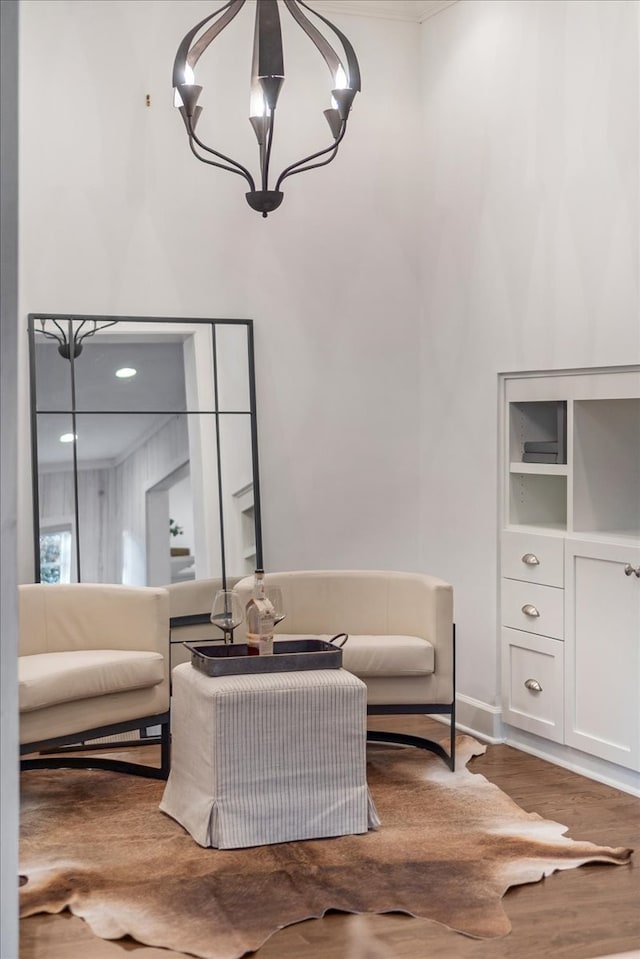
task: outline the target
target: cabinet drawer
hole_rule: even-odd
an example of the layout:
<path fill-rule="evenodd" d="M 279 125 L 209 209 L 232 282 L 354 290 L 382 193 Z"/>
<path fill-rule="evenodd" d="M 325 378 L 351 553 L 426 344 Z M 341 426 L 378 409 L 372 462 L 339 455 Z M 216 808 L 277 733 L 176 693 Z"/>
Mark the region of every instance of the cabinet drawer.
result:
<path fill-rule="evenodd" d="M 508 579 L 502 579 L 502 625 L 557 639 L 564 639 L 564 590 L 558 588 Z"/>
<path fill-rule="evenodd" d="M 507 628 L 502 628 L 502 665 L 503 719 L 506 723 L 556 742 L 563 743 L 563 672 L 564 645 L 559 641 Z"/>
<path fill-rule="evenodd" d="M 542 536 L 514 531 L 503 531 L 502 536 L 501 561 L 503 577 L 558 587 L 564 586 L 564 541 L 562 537 Z"/>

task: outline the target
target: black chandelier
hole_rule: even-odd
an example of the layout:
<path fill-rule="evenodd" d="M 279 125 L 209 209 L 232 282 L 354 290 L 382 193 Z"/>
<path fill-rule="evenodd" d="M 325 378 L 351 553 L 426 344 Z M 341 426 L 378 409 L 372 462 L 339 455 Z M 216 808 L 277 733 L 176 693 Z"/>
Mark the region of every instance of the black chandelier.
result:
<path fill-rule="evenodd" d="M 80 355 L 83 349 L 83 341 L 89 337 L 106 328 L 115 325 L 116 320 L 98 322 L 94 320 L 82 319 L 79 325 L 75 326 L 71 319 L 67 319 L 66 328 L 59 319 L 51 317 L 51 322 L 55 328 L 55 332 L 49 328 L 45 328 L 45 319 L 39 319 L 40 327 L 34 327 L 34 331 L 43 335 L 47 338 L 55 340 L 58 344 L 57 348 L 60 355 L 67 360 L 75 359 Z"/>
<path fill-rule="evenodd" d="M 194 70 L 199 58 L 209 45 L 234 18 L 245 4 L 246 0 L 232 0 L 196 25 L 181 41 L 174 63 L 173 78 L 176 104 L 185 123 L 191 152 L 201 161 L 244 177 L 249 186 L 246 198 L 250 206 L 264 217 L 281 205 L 283 194 L 279 187 L 289 176 L 328 164 L 334 159 L 346 131 L 348 117 L 355 95 L 360 89 L 360 74 L 358 62 L 351 44 L 341 31 L 301 0 L 256 0 L 256 11 L 251 79 L 250 120 L 259 145 L 260 168 L 259 190 L 252 175 L 245 166 L 203 143 L 195 132 L 202 108 L 197 102 L 203 88 L 195 83 Z M 332 106 L 324 111 L 332 138 L 330 145 L 286 167 L 277 178 L 273 189 L 269 188 L 270 162 L 273 142 L 275 113 L 279 94 L 285 78 L 279 2 L 283 2 L 289 13 L 313 43 L 328 67 L 332 80 Z M 326 38 L 303 12 L 303 8 L 311 13 L 336 35 L 344 50 L 344 63 Z"/>

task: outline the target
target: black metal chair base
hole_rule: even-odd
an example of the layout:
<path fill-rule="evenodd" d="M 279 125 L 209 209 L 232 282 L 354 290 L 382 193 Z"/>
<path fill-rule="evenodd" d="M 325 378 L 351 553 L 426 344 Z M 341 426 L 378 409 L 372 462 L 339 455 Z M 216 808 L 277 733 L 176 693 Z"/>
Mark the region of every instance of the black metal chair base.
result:
<path fill-rule="evenodd" d="M 64 768 L 71 769 L 89 769 L 106 770 L 162 780 L 166 780 L 169 772 L 160 767 L 155 767 L 118 760 L 113 760 L 102 757 L 81 757 L 73 756 L 55 757 L 51 756 L 33 759 L 21 760 L 21 770 L 48 769 Z"/>
<path fill-rule="evenodd" d="M 376 730 L 367 730 L 367 740 L 373 742 L 386 742 L 395 744 L 412 746 L 430 751 L 442 758 L 451 771 L 455 771 L 455 700 L 450 704 L 419 704 L 403 705 L 399 704 L 367 706 L 367 715 L 419 715 L 426 716 L 439 714 L 448 716 L 450 721 L 450 740 L 448 753 L 441 744 L 430 739 L 409 734 Z"/>
<path fill-rule="evenodd" d="M 36 758 L 21 759 L 20 766 L 21 770 L 68 768 L 73 769 L 100 769 L 161 780 L 168 779 L 170 767 L 170 729 L 169 712 L 139 721 L 96 728 L 69 736 L 61 737 L 36 743 L 24 744 L 20 747 L 22 754 L 55 749 L 108 736 L 130 731 L 135 728 L 148 728 L 159 725 L 161 729 L 161 736 L 139 744 L 149 745 L 159 741 L 161 748 L 161 762 L 159 767 L 119 760 L 93 756 L 49 755 Z M 124 748 L 125 744 L 114 743 L 109 746 L 114 750 Z M 98 748 L 104 748 L 102 743 Z M 87 751 L 93 747 L 87 746 Z"/>
<path fill-rule="evenodd" d="M 453 738 L 450 755 L 440 743 L 421 737 L 406 734 L 383 731 L 377 731 L 367 730 L 367 740 L 371 742 L 381 742 L 412 746 L 430 751 L 442 758 L 451 771 L 455 771 L 455 741 Z"/>

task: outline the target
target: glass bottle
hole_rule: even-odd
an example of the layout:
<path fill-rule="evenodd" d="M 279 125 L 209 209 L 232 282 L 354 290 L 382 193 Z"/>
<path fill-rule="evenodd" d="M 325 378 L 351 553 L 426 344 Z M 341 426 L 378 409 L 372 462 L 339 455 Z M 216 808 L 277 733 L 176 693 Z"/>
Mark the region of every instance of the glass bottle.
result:
<path fill-rule="evenodd" d="M 266 596 L 263 570 L 256 570 L 252 596 L 246 605 L 245 614 L 247 631 L 246 635 L 249 655 L 271 655 L 273 651 L 273 638 L 275 622 L 275 610 L 273 604 Z"/>

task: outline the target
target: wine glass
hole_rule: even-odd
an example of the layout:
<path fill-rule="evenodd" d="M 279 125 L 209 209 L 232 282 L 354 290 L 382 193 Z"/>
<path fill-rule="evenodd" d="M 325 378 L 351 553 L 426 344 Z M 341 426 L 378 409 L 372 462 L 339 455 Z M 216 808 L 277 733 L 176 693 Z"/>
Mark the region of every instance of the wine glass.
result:
<path fill-rule="evenodd" d="M 279 586 L 267 586 L 265 589 L 265 596 L 271 603 L 274 609 L 274 626 L 276 626 L 286 618 L 286 613 L 284 612 L 282 590 Z"/>
<path fill-rule="evenodd" d="M 219 590 L 214 599 L 210 619 L 213 624 L 222 630 L 225 644 L 233 643 L 233 633 L 235 629 L 243 620 L 243 611 L 237 593 L 232 590 Z"/>

